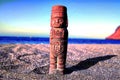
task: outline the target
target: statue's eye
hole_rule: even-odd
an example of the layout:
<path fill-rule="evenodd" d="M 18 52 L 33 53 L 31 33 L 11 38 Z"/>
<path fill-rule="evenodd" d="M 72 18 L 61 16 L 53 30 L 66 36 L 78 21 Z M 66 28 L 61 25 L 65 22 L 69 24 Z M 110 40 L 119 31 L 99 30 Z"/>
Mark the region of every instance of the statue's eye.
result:
<path fill-rule="evenodd" d="M 59 19 L 59 22 L 63 22 L 63 20 L 61 19 Z"/>
<path fill-rule="evenodd" d="M 59 19 L 56 19 L 56 22 L 59 22 Z"/>

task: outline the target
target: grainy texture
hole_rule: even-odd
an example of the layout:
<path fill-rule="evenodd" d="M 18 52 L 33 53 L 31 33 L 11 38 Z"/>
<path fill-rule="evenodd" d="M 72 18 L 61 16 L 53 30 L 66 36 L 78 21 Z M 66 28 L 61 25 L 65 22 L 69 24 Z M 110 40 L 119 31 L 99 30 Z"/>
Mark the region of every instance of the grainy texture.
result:
<path fill-rule="evenodd" d="M 67 66 L 65 75 L 55 74 L 57 75 L 50 75 L 48 74 L 49 70 L 49 45 L 47 44 L 7 44 L 3 45 L 0 45 L 0 80 L 119 80 L 120 78 L 120 45 L 116 44 L 69 44 L 68 46 L 67 59 L 66 66 L 66 68 Z"/>

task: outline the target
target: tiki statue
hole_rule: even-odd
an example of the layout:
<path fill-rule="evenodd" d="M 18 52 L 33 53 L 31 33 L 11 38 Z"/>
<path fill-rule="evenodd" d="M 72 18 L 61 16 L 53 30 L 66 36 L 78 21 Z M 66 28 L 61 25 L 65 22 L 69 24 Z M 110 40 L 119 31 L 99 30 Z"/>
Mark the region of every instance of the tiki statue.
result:
<path fill-rule="evenodd" d="M 64 74 L 65 68 L 66 58 L 67 50 L 68 36 L 67 25 L 68 27 L 67 12 L 67 8 L 65 6 L 57 5 L 52 7 L 51 21 L 51 25 L 50 38 L 50 61 L 49 74 L 55 74 L 57 71 L 61 73 L 62 74 Z"/>

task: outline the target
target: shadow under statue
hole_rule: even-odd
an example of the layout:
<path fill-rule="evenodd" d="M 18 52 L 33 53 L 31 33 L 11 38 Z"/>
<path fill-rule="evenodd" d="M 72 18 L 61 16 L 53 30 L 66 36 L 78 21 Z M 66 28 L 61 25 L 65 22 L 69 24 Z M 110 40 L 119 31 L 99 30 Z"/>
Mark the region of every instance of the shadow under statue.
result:
<path fill-rule="evenodd" d="M 113 58 L 111 57 L 116 57 L 118 55 L 105 55 L 107 56 L 103 56 L 92 58 L 90 58 L 80 62 L 77 64 L 71 67 L 66 68 L 65 74 L 69 74 L 73 72 L 74 71 L 82 70 L 87 69 L 93 66 L 98 63 L 98 62 L 107 60 Z"/>
<path fill-rule="evenodd" d="M 73 67 L 69 67 L 65 69 L 65 74 L 69 74 L 73 72 L 74 71 L 84 70 L 89 68 L 97 64 L 98 62 L 108 60 L 112 58 L 112 57 L 116 57 L 118 55 L 104 55 L 106 56 L 101 56 L 93 58 L 90 58 L 83 61 L 81 61 L 77 64 L 72 66 Z M 33 71 L 34 73 L 39 74 L 46 74 L 50 71 L 48 71 L 49 65 L 47 65 L 47 66 L 35 68 Z"/>

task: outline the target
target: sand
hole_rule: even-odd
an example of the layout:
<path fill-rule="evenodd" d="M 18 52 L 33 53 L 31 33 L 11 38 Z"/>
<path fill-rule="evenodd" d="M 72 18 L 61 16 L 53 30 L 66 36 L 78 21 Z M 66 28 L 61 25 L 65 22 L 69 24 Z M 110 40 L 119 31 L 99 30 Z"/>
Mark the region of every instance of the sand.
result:
<path fill-rule="evenodd" d="M 67 58 L 66 67 L 66 71 L 65 75 L 55 74 L 57 75 L 50 75 L 48 74 L 49 64 L 49 44 L 0 44 L 0 80 L 120 80 L 120 45 L 118 44 L 69 44 L 68 47 Z"/>

